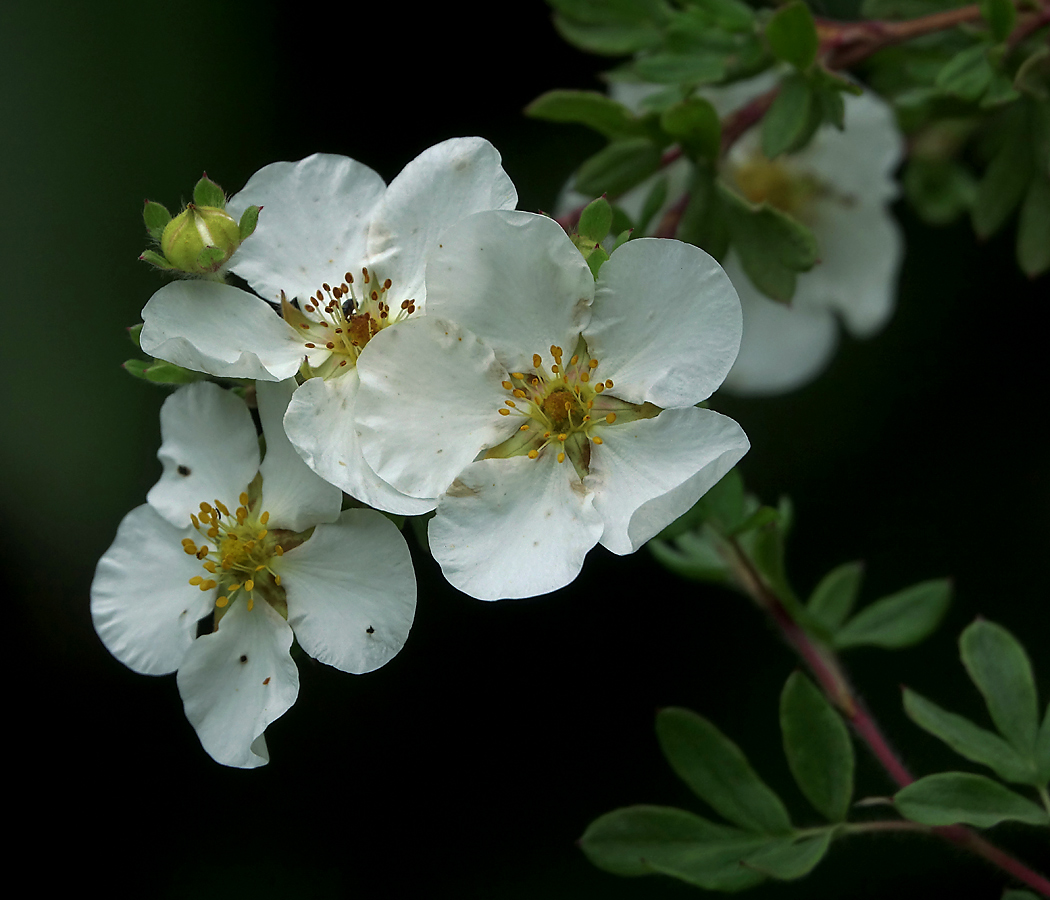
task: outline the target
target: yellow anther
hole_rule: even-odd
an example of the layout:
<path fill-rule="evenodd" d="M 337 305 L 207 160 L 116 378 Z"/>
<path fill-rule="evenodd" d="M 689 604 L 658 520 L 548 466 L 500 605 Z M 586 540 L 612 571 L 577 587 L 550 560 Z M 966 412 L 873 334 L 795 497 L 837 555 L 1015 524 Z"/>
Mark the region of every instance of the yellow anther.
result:
<path fill-rule="evenodd" d="M 570 363 L 571 365 L 575 365 L 577 364 L 579 359 L 578 355 L 575 355 L 571 358 Z"/>
<path fill-rule="evenodd" d="M 522 425 L 521 425 L 519 429 L 521 431 L 527 430 L 529 429 L 529 425 L 530 424 L 526 423 Z"/>
<path fill-rule="evenodd" d="M 558 435 L 558 439 L 561 443 L 562 442 L 566 441 L 567 437 L 567 434 L 560 434 Z"/>
<path fill-rule="evenodd" d="M 230 585 L 228 593 L 232 594 L 241 588 L 241 584 L 237 583 L 234 583 Z"/>
<path fill-rule="evenodd" d="M 278 556 L 282 556 L 284 553 L 283 547 L 279 545 L 275 548 L 275 555 Z"/>
<path fill-rule="evenodd" d="M 510 414 L 510 410 L 508 409 L 502 408 L 498 410 L 499 414 L 503 415 L 504 416 L 509 416 Z"/>
<path fill-rule="evenodd" d="M 260 518 L 261 524 L 267 524 L 269 520 L 270 516 L 269 511 L 265 511 Z"/>
<path fill-rule="evenodd" d="M 198 549 L 195 555 L 199 560 L 203 560 L 208 554 L 208 550 L 207 545 L 202 545 Z"/>
<path fill-rule="evenodd" d="M 249 597 L 247 603 L 247 610 L 251 611 L 253 608 L 254 602 L 254 598 L 250 596 Z"/>
<path fill-rule="evenodd" d="M 191 514 L 191 520 L 195 528 L 199 530 L 200 528 L 200 521 L 195 514 Z"/>
<path fill-rule="evenodd" d="M 183 545 L 184 552 L 188 555 L 196 555 L 197 551 L 196 545 L 191 542 L 188 543 L 184 542 Z"/>
<path fill-rule="evenodd" d="M 202 591 L 206 591 L 214 588 L 217 586 L 217 582 L 209 579 L 209 580 L 202 581 L 198 588 Z"/>
<path fill-rule="evenodd" d="M 280 586 L 281 582 L 281 580 L 280 576 L 275 574 L 273 577 L 274 577 L 274 581 L 275 585 Z"/>
<path fill-rule="evenodd" d="M 538 452 L 534 449 L 528 452 L 528 458 L 535 460 L 538 456 Z"/>
<path fill-rule="evenodd" d="M 533 363 L 534 367 L 539 368 L 542 363 L 542 358 L 537 354 L 533 354 Z"/>
<path fill-rule="evenodd" d="M 505 400 L 505 405 L 512 408 L 516 408 L 516 404 L 511 400 Z"/>
<path fill-rule="evenodd" d="M 514 373 L 510 373 L 512 378 L 519 380 L 524 380 L 524 373 L 516 372 L 512 372 Z"/>
<path fill-rule="evenodd" d="M 225 607 L 229 602 L 227 596 L 219 596 L 215 602 L 215 605 L 220 608 Z"/>
<path fill-rule="evenodd" d="M 204 580 L 202 576 L 195 576 L 190 578 L 188 583 L 191 585 L 200 585 Z"/>
<path fill-rule="evenodd" d="M 589 372 L 582 372 L 579 377 L 581 382 L 585 383 L 589 383 Z"/>
<path fill-rule="evenodd" d="M 561 357 L 563 352 L 561 348 L 553 344 L 550 349 L 551 355 L 557 359 Z"/>
<path fill-rule="evenodd" d="M 254 571 L 257 572 L 262 570 L 266 568 L 265 564 L 261 564 L 256 567 Z"/>
<path fill-rule="evenodd" d="M 597 444 L 602 444 L 603 442 L 601 438 L 597 436 L 595 436 L 591 438 L 594 443 Z"/>
<path fill-rule="evenodd" d="M 511 390 L 513 389 L 513 384 L 509 381 L 502 381 L 501 384 L 504 389 Z"/>
<path fill-rule="evenodd" d="M 253 590 L 255 585 L 253 580 L 249 579 L 249 580 L 245 581 L 243 586 L 245 590 L 249 591 L 249 592 Z"/>
<path fill-rule="evenodd" d="M 563 463 L 565 459 L 565 453 L 563 452 L 559 452 L 557 458 L 558 463 Z"/>
<path fill-rule="evenodd" d="M 615 421 L 616 417 L 616 413 L 610 413 L 606 415 L 605 419 L 607 423 L 611 424 Z"/>
<path fill-rule="evenodd" d="M 203 568 L 207 571 L 213 574 L 216 573 L 216 564 L 210 560 L 203 563 Z"/>
<path fill-rule="evenodd" d="M 560 374 L 560 369 L 559 365 L 555 364 L 553 364 L 551 368 L 552 373 L 556 374 Z"/>
<path fill-rule="evenodd" d="M 519 389 L 515 389 L 513 393 L 514 396 L 520 399 L 524 399 L 527 395 L 523 390 Z"/>
<path fill-rule="evenodd" d="M 246 492 L 242 492 L 239 496 L 239 502 L 241 505 L 246 507 L 249 503 L 249 496 Z"/>
<path fill-rule="evenodd" d="M 256 538 L 258 541 L 264 538 L 269 531 L 266 529 L 262 529 L 257 533 Z"/>
<path fill-rule="evenodd" d="M 228 509 L 220 500 L 216 499 L 215 502 L 215 507 L 221 512 L 223 516 L 229 516 L 230 514 Z"/>
<path fill-rule="evenodd" d="M 596 384 L 594 389 L 597 393 L 601 393 L 605 388 L 605 385 L 600 382 Z"/>
<path fill-rule="evenodd" d="M 206 502 L 202 501 L 199 506 L 201 513 L 206 515 L 212 513 L 212 507 Z"/>
<path fill-rule="evenodd" d="M 608 378 L 605 382 L 605 387 L 611 389 L 614 385 L 612 380 Z"/>
<path fill-rule="evenodd" d="M 589 368 L 593 369 L 597 367 L 599 362 L 595 359 L 590 359 L 588 364 Z"/>

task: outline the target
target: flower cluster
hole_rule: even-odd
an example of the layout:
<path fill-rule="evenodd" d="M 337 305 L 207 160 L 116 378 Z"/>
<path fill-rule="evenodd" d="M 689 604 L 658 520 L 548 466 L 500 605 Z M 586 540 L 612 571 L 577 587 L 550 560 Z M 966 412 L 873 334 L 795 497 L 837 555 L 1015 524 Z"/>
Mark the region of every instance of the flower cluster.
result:
<path fill-rule="evenodd" d="M 366 673 L 388 662 L 405 643 L 415 610 L 415 583 L 406 543 L 388 516 L 435 512 L 429 526 L 429 547 L 450 583 L 478 599 L 526 597 L 571 583 L 597 542 L 616 554 L 631 553 L 687 510 L 741 458 L 749 444 L 738 424 L 701 405 L 730 372 L 741 340 L 741 305 L 727 275 L 704 251 L 675 241 L 644 239 L 625 243 L 594 274 L 572 240 L 548 217 L 513 210 L 517 195 L 491 144 L 469 137 L 438 144 L 410 163 L 390 185 L 353 159 L 324 155 L 264 167 L 226 206 L 231 213 L 262 207 L 257 230 L 235 250 L 228 264 L 256 293 L 215 280 L 173 282 L 157 291 L 144 308 L 141 348 L 161 360 L 222 379 L 246 379 L 257 402 L 266 451 L 262 458 L 249 406 L 238 395 L 206 380 L 180 388 L 165 403 L 161 415 L 163 475 L 142 506 L 129 513 L 96 570 L 91 609 L 97 632 L 113 655 L 137 672 L 176 675 L 185 710 L 209 755 L 228 765 L 251 767 L 267 762 L 264 730 L 296 700 L 299 674 L 288 652 L 294 635 L 303 651 L 346 672 Z"/>

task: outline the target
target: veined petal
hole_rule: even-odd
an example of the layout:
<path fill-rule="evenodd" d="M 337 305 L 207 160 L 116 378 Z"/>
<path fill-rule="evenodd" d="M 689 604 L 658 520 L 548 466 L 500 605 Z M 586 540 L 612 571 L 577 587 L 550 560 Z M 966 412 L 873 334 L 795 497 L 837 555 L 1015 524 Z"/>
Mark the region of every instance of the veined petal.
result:
<path fill-rule="evenodd" d="M 377 476 L 363 457 L 356 425 L 356 408 L 360 382 L 356 368 L 328 381 L 318 378 L 309 379 L 295 392 L 284 418 L 284 427 L 294 448 L 305 465 L 319 476 L 367 505 L 399 515 L 420 515 L 436 507 L 436 498 L 414 498 L 401 493 Z"/>
<path fill-rule="evenodd" d="M 368 264 L 382 275 L 394 279 L 394 287 L 401 299 L 415 299 L 417 307 L 422 307 L 426 296 L 424 277 L 427 256 L 442 235 L 452 224 L 473 213 L 494 209 L 513 209 L 517 202 L 517 191 L 502 167 L 500 153 L 487 141 L 478 137 L 450 139 L 429 148 L 411 161 L 391 183 L 375 211 L 368 234 Z"/>
<path fill-rule="evenodd" d="M 617 396 L 634 403 L 648 401 L 665 408 L 690 406 L 709 397 L 722 382 L 735 359 L 741 339 L 741 313 L 736 291 L 727 275 L 713 258 L 698 248 L 682 242 L 648 238 L 632 241 L 617 249 L 601 267 L 591 321 L 584 332 L 590 354 L 599 361 L 602 372 L 613 376 Z"/>
<path fill-rule="evenodd" d="M 257 394 L 259 413 L 266 444 L 266 455 L 259 469 L 263 477 L 263 508 L 270 513 L 269 526 L 299 532 L 319 523 L 336 521 L 341 510 L 342 494 L 339 488 L 327 482 L 312 471 L 295 450 L 285 433 L 283 419 L 288 403 L 296 389 L 295 380 L 277 383 L 257 382 Z"/>
<path fill-rule="evenodd" d="M 723 386 L 725 390 L 742 395 L 778 394 L 793 390 L 809 382 L 827 366 L 838 344 L 838 326 L 830 309 L 818 302 L 804 302 L 807 295 L 806 280 L 812 273 L 803 273 L 799 276 L 796 301 L 789 306 L 772 301 L 761 294 L 752 284 L 731 251 L 725 262 L 726 270 L 738 288 L 743 314 L 743 334 L 738 357 Z"/>
<path fill-rule="evenodd" d="M 344 156 L 318 153 L 297 162 L 277 162 L 261 168 L 229 202 L 226 210 L 236 219 L 250 205 L 263 206 L 255 233 L 240 247 L 231 260 L 232 270 L 242 277 L 264 298 L 277 302 L 283 289 L 289 299 L 311 296 L 323 283 L 340 284 L 346 271 L 354 271 L 364 262 L 369 221 L 386 188 L 382 178 L 366 165 Z"/>
<path fill-rule="evenodd" d="M 283 380 L 296 374 L 306 353 L 302 340 L 265 301 L 235 287 L 206 281 L 181 281 L 168 284 L 157 291 L 142 310 L 144 325 L 140 334 L 140 345 L 146 353 L 187 368 L 220 377 L 247 378 L 269 381 Z"/>
<path fill-rule="evenodd" d="M 205 750 L 218 762 L 230 766 L 253 768 L 269 762 L 264 743 L 259 741 L 267 726 L 289 709 L 297 697 L 299 686 L 299 673 L 289 654 L 293 635 L 288 623 L 266 602 L 258 601 L 250 611 L 242 598 L 231 604 L 215 632 L 199 637 L 194 641 L 178 671 L 177 682 L 187 718 L 194 727 Z"/>
<path fill-rule="evenodd" d="M 815 211 L 814 231 L 821 249 L 821 261 L 810 271 L 800 275 L 793 305 L 828 308 L 838 312 L 850 333 L 859 338 L 870 337 L 885 326 L 895 307 L 898 277 L 904 251 L 902 232 L 887 207 L 878 203 L 843 204 L 840 199 L 833 196 L 822 201 Z"/>
<path fill-rule="evenodd" d="M 584 479 L 584 486 L 594 494 L 594 506 L 604 521 L 605 529 L 600 542 L 612 552 L 622 555 L 631 553 L 685 512 L 735 465 L 751 446 L 737 422 L 711 410 L 689 407 L 665 410 L 654 418 L 638 420 L 602 430 L 603 444 L 592 449 L 590 474 Z"/>
<path fill-rule="evenodd" d="M 363 456 L 378 476 L 410 496 L 437 498 L 461 471 L 476 458 L 481 450 L 494 446 L 512 435 L 520 423 L 515 417 L 498 415 L 507 395 L 500 382 L 508 377 L 505 369 L 497 362 L 492 350 L 470 332 L 444 320 L 429 316 L 388 328 L 374 338 L 359 359 L 357 368 L 361 381 L 356 417 Z"/>
<path fill-rule="evenodd" d="M 439 502 L 437 512 L 429 526 L 429 546 L 450 583 L 467 594 L 482 600 L 528 597 L 546 593 L 569 584 L 580 572 L 585 556 L 602 535 L 602 523 L 590 492 L 583 488 L 570 462 L 559 463 L 550 447 L 536 461 L 525 457 L 480 460 L 463 471 Z"/>
<path fill-rule="evenodd" d="M 446 232 L 427 262 L 427 313 L 460 323 L 486 342 L 509 372 L 531 367 L 532 354 L 539 353 L 549 362 L 549 347 L 555 344 L 571 355 L 581 331 L 590 319 L 589 308 L 594 296 L 594 278 L 578 250 L 554 220 L 530 213 L 503 210 L 478 213 L 459 222 Z"/>
<path fill-rule="evenodd" d="M 158 456 L 164 467 L 162 476 L 148 493 L 147 500 L 156 511 L 175 526 L 189 525 L 191 513 L 198 513 L 201 502 L 213 503 L 217 498 L 233 508 L 259 468 L 259 448 L 255 427 L 246 404 L 233 393 L 208 382 L 198 382 L 180 388 L 165 400 L 160 413 L 162 441 Z"/>
<path fill-rule="evenodd" d="M 200 560 L 184 553 L 181 540 L 197 536 L 189 527 L 176 528 L 145 503 L 129 512 L 120 523 L 114 543 L 99 560 L 91 587 L 91 614 L 95 629 L 103 643 L 117 659 L 136 672 L 153 675 L 168 674 L 178 668 L 194 640 L 198 620 L 208 613 L 214 600 L 214 591 L 203 592 L 188 583 L 189 579 L 202 573 Z"/>
<path fill-rule="evenodd" d="M 352 509 L 344 511 L 336 523 L 318 526 L 309 539 L 280 558 L 278 567 L 287 595 L 289 622 L 302 648 L 313 657 L 340 670 L 359 674 L 376 670 L 396 655 L 405 643 L 413 620 L 416 603 L 416 586 L 410 553 L 403 537 L 391 521 L 374 510 Z"/>

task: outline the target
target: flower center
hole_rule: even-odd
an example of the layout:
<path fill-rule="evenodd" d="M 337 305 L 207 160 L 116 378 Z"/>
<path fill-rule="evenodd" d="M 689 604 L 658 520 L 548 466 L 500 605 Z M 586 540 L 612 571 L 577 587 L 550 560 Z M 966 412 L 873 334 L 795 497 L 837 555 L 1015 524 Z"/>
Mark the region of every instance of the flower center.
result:
<path fill-rule="evenodd" d="M 270 513 L 264 512 L 258 516 L 251 512 L 249 496 L 245 491 L 239 498 L 241 505 L 232 513 L 218 498 L 211 504 L 202 501 L 199 514 L 191 514 L 192 525 L 205 541 L 199 545 L 190 538 L 183 539 L 182 545 L 185 552 L 200 559 L 208 577 L 196 576 L 188 582 L 203 591 L 219 588 L 214 606 L 222 610 L 241 591 L 247 598 L 247 609 L 252 610 L 257 592 L 262 592 L 279 606 L 283 603 L 283 591 L 279 591 L 281 578 L 272 568 L 274 559 L 283 555 L 284 550 L 273 533 L 266 528 Z"/>
<path fill-rule="evenodd" d="M 502 385 L 512 396 L 498 412 L 504 416 L 518 415 L 526 419 L 514 436 L 484 453 L 486 458 L 506 458 L 523 455 L 535 460 L 550 446 L 560 463 L 570 460 L 581 479 L 589 472 L 591 444 L 602 445 L 601 429 L 614 423 L 657 415 L 659 409 L 651 404 L 635 405 L 609 395 L 607 391 L 615 386 L 611 379 L 599 380 L 594 377 L 600 361 L 590 357 L 582 336 L 576 350 L 566 366 L 562 348 L 552 345 L 549 350 L 553 363 L 548 370 L 539 354 L 533 354 L 533 370 L 529 372 L 513 372 Z"/>
<path fill-rule="evenodd" d="M 381 330 L 407 317 L 416 311 L 415 300 L 403 300 L 395 311 L 391 309 L 388 296 L 393 284 L 390 279 L 380 280 L 366 267 L 361 270 L 361 284 L 356 284 L 353 274 L 347 271 L 343 283 L 334 287 L 326 283 L 296 309 L 282 294 L 282 314 L 285 320 L 303 336 L 307 361 L 302 369 L 305 376 L 328 378 L 341 374 L 355 365 L 358 357 L 371 338 Z"/>
<path fill-rule="evenodd" d="M 751 202 L 757 204 L 765 202 L 777 209 L 804 221 L 810 217 L 812 199 L 823 191 L 822 185 L 809 175 L 799 172 L 786 163 L 779 160 L 769 160 L 759 152 L 755 152 L 749 158 L 732 166 L 731 177 L 743 195 Z"/>

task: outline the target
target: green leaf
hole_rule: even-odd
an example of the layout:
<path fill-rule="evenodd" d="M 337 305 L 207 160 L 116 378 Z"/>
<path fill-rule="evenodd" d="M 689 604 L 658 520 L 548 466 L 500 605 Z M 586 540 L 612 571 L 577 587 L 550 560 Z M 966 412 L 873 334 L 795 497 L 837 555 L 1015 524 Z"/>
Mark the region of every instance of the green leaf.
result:
<path fill-rule="evenodd" d="M 244 211 L 239 222 L 239 239 L 243 241 L 252 235 L 256 229 L 261 208 L 258 206 L 249 206 Z"/>
<path fill-rule="evenodd" d="M 1026 890 L 1005 890 L 1000 900 L 1039 900 L 1036 894 Z"/>
<path fill-rule="evenodd" d="M 694 0 L 696 8 L 710 18 L 713 24 L 728 31 L 750 32 L 754 24 L 755 14 L 752 8 L 739 0 Z"/>
<path fill-rule="evenodd" d="M 709 521 L 724 534 L 728 534 L 749 515 L 746 505 L 743 479 L 738 469 L 734 467 L 724 476 L 697 502 L 697 508 L 704 520 Z"/>
<path fill-rule="evenodd" d="M 205 376 L 200 373 L 191 371 L 170 363 L 159 360 L 150 360 L 130 359 L 123 363 L 123 368 L 130 374 L 142 380 L 158 384 L 186 384 L 201 380 Z"/>
<path fill-rule="evenodd" d="M 752 860 L 766 860 L 769 871 L 780 870 L 794 876 L 791 870 L 801 868 L 800 862 L 787 859 L 796 840 L 793 835 L 777 836 L 753 834 L 716 824 L 683 810 L 653 806 L 634 806 L 613 811 L 593 821 L 580 840 L 581 849 L 593 864 L 614 874 L 632 876 L 659 873 L 671 876 L 706 890 L 739 891 L 760 884 L 766 876 Z M 814 849 L 805 838 L 797 856 L 815 856 Z"/>
<path fill-rule="evenodd" d="M 982 16 L 988 24 L 991 33 L 996 42 L 1001 42 L 1011 33 L 1016 19 L 1016 10 L 1012 0 L 981 0 L 980 6 Z"/>
<path fill-rule="evenodd" d="M 948 772 L 925 777 L 900 790 L 893 798 L 896 808 L 905 818 L 925 825 L 938 826 L 957 824 L 967 824 L 980 828 L 988 828 L 1008 819 L 1034 825 L 1050 825 L 1050 816 L 1036 804 L 987 777 L 970 773 Z"/>
<path fill-rule="evenodd" d="M 649 56 L 639 57 L 634 64 L 634 69 L 642 79 L 660 84 L 676 84 L 687 82 L 698 84 L 709 84 L 722 80 L 726 73 L 726 54 L 718 52 L 702 52 L 680 53 L 662 51 Z"/>
<path fill-rule="evenodd" d="M 943 92 L 970 101 L 977 101 L 990 84 L 995 73 L 988 59 L 986 44 L 979 43 L 960 52 L 947 62 L 936 77 L 935 84 Z"/>
<path fill-rule="evenodd" d="M 140 255 L 139 259 L 163 270 L 174 270 L 176 267 L 170 264 L 164 256 L 152 250 L 146 250 Z"/>
<path fill-rule="evenodd" d="M 1030 183 L 1021 208 L 1018 223 L 1017 246 L 1017 257 L 1020 267 L 1032 279 L 1050 269 L 1050 179 L 1045 174 L 1037 173 Z"/>
<path fill-rule="evenodd" d="M 839 649 L 862 645 L 868 645 L 891 649 L 910 646 L 923 640 L 936 629 L 947 610 L 951 599 L 952 585 L 949 579 L 935 579 L 919 583 L 875 602 L 863 609 L 843 626 L 834 637 L 834 646 Z"/>
<path fill-rule="evenodd" d="M 1050 47 L 1042 43 L 1036 50 L 1032 52 L 1017 69 L 1014 79 L 1014 86 L 1020 91 L 1044 102 L 1050 99 Z"/>
<path fill-rule="evenodd" d="M 144 205 L 143 216 L 144 222 L 147 229 L 150 234 L 154 239 L 159 241 L 162 233 L 165 227 L 172 218 L 169 211 L 162 204 L 147 200 Z"/>
<path fill-rule="evenodd" d="M 912 156 L 903 173 L 903 185 L 906 196 L 922 219 L 933 226 L 949 224 L 971 208 L 977 195 L 977 182 L 969 170 L 953 160 L 935 160 Z"/>
<path fill-rule="evenodd" d="M 984 698 L 997 729 L 1025 759 L 1034 759 L 1038 720 L 1036 690 L 1030 662 L 1022 646 L 1006 629 L 990 621 L 978 620 L 965 629 L 960 638 L 960 650 L 963 663 L 970 677 Z"/>
<path fill-rule="evenodd" d="M 727 820 L 747 830 L 771 834 L 789 833 L 791 829 L 790 819 L 781 801 L 756 774 L 739 748 L 708 720 L 686 709 L 667 708 L 657 714 L 656 729 L 662 751 L 676 773 L 696 794 Z"/>
<path fill-rule="evenodd" d="M 633 113 L 625 106 L 598 92 L 567 90 L 552 90 L 535 99 L 525 108 L 525 114 L 531 117 L 553 122 L 582 124 L 611 139 L 619 137 L 638 136 L 642 129 Z"/>
<path fill-rule="evenodd" d="M 858 595 L 865 565 L 858 561 L 841 565 L 827 574 L 816 587 L 807 604 L 807 610 L 812 619 L 832 633 L 840 627 L 852 609 Z"/>
<path fill-rule="evenodd" d="M 680 240 L 698 246 L 716 259 L 723 258 L 728 249 L 729 235 L 726 216 L 712 172 L 706 167 L 698 166 L 691 183 L 688 203 L 680 218 L 675 236 Z"/>
<path fill-rule="evenodd" d="M 771 159 L 782 153 L 799 149 L 809 141 L 821 122 L 821 107 L 814 92 L 804 75 L 795 74 L 785 79 L 769 110 L 763 118 L 761 128 L 761 140 L 763 153 Z"/>
<path fill-rule="evenodd" d="M 1003 779 L 1015 783 L 1040 785 L 1034 765 L 1019 755 L 1016 750 L 998 735 L 979 726 L 967 718 L 947 711 L 913 691 L 904 688 L 904 708 L 909 717 L 920 727 L 946 743 L 957 753 L 970 760 L 990 767 Z"/>
<path fill-rule="evenodd" d="M 809 270 L 816 263 L 818 252 L 816 241 L 809 229 L 786 214 L 764 203 L 756 206 L 718 182 L 719 195 L 725 209 L 731 241 L 737 252 L 745 272 L 759 290 L 767 296 L 780 302 L 789 302 L 794 293 L 797 272 Z"/>
<path fill-rule="evenodd" d="M 603 197 L 599 197 L 587 205 L 581 213 L 578 226 L 578 234 L 592 243 L 601 243 L 606 237 L 611 229 L 613 216 L 611 204 Z"/>
<path fill-rule="evenodd" d="M 789 844 L 772 845 L 749 855 L 746 862 L 747 867 L 779 880 L 792 880 L 802 877 L 810 872 L 826 854 L 833 836 L 833 829 L 828 829 L 819 834 L 803 838 Z"/>
<path fill-rule="evenodd" d="M 661 565 L 683 578 L 696 581 L 720 584 L 732 584 L 732 573 L 726 560 L 719 552 L 715 537 L 707 527 L 700 532 L 688 532 L 674 539 L 673 544 L 659 539 L 654 539 L 648 542 L 647 547 Z"/>
<path fill-rule="evenodd" d="M 643 181 L 659 169 L 661 158 L 660 149 L 652 142 L 642 137 L 615 141 L 583 163 L 576 174 L 575 189 L 582 194 L 596 196 L 604 194 L 616 196 L 625 192 Z"/>
<path fill-rule="evenodd" d="M 614 56 L 629 55 L 657 45 L 661 42 L 662 36 L 658 28 L 650 24 L 586 24 L 574 21 L 566 16 L 555 15 L 554 24 L 556 31 L 569 43 L 585 51 L 599 55 Z"/>
<path fill-rule="evenodd" d="M 767 24 L 765 34 L 771 50 L 777 58 L 794 66 L 799 69 L 806 69 L 814 62 L 819 46 L 819 41 L 813 17 L 807 5 L 799 0 L 795 0 L 776 11 Z"/>
<path fill-rule="evenodd" d="M 780 699 L 780 720 L 785 751 L 791 771 L 802 792 L 818 812 L 833 822 L 845 820 L 853 790 L 854 755 L 849 733 L 839 714 L 834 710 L 821 692 L 803 673 L 796 671 L 787 680 Z"/>
<path fill-rule="evenodd" d="M 1001 125 L 1002 144 L 990 163 L 978 187 L 972 213 L 973 225 L 979 237 L 986 238 L 998 231 L 1012 211 L 1022 200 L 1032 176 L 1032 157 L 1029 132 L 1022 115 L 1012 115 L 1005 118 Z"/>
<path fill-rule="evenodd" d="M 205 173 L 195 186 L 193 194 L 196 207 L 212 207 L 224 209 L 226 201 L 225 195 L 220 186 L 211 180 Z"/>
<path fill-rule="evenodd" d="M 1038 772 L 1041 783 L 1045 785 L 1050 781 L 1050 704 L 1048 704 L 1037 738 L 1035 758 Z"/>
<path fill-rule="evenodd" d="M 716 161 L 720 152 L 721 128 L 719 116 L 709 101 L 698 97 L 692 97 L 666 109 L 661 115 L 660 124 L 664 131 L 682 146 L 687 155 L 694 160 L 701 158 Z"/>

